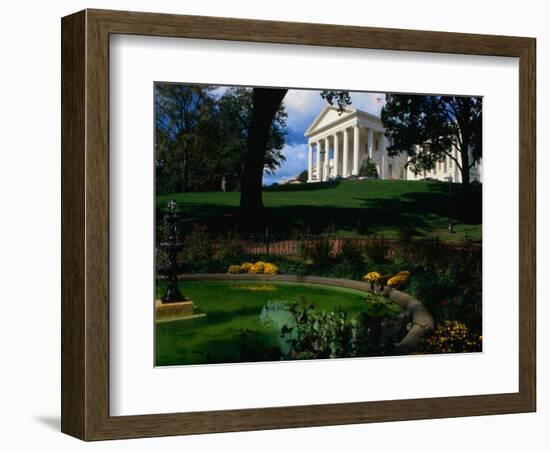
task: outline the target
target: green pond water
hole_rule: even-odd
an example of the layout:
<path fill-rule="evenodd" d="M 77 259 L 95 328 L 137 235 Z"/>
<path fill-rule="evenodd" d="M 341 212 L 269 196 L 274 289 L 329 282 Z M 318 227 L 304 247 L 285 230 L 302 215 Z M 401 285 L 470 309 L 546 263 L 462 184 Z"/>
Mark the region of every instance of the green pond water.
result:
<path fill-rule="evenodd" d="M 294 323 L 292 316 L 288 309 L 293 303 L 303 301 L 314 304 L 316 311 L 333 311 L 338 307 L 351 316 L 364 311 L 368 312 L 373 306 L 365 301 L 366 298 L 375 299 L 370 293 L 343 288 L 297 283 L 250 281 L 180 281 L 180 289 L 185 296 L 192 300 L 198 313 L 205 313 L 207 317 L 156 323 L 156 366 L 275 360 L 279 359 L 278 350 L 286 352 L 288 335 L 284 336 L 280 329 L 284 327 L 293 327 Z M 389 313 L 397 315 L 403 311 L 396 304 L 384 303 Z M 246 356 L 243 352 L 243 330 L 246 334 Z M 257 354 L 253 353 L 256 346 Z"/>

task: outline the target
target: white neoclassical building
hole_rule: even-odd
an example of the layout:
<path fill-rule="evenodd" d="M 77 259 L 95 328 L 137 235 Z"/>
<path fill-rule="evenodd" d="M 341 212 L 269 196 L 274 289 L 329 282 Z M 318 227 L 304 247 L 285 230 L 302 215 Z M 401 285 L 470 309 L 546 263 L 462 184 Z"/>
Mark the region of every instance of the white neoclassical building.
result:
<path fill-rule="evenodd" d="M 456 182 L 461 182 L 460 170 L 451 157 L 447 156 L 444 161 L 436 163 L 436 167 L 432 170 L 420 175 L 416 175 L 406 166 L 409 156 L 405 153 L 390 158 L 386 150 L 388 145 L 383 126 L 380 118 L 367 112 L 351 108 L 347 108 L 339 114 L 337 107 L 327 105 L 314 120 L 304 134 L 308 140 L 308 182 L 325 181 L 336 178 L 346 178 L 359 175 L 359 170 L 363 162 L 368 158 L 375 164 L 380 179 L 397 179 L 416 180 L 426 178 L 446 180 L 450 177 Z M 470 180 L 482 181 L 482 164 L 480 163 L 471 168 Z M 458 159 L 458 153 L 455 148 L 453 156 Z"/>

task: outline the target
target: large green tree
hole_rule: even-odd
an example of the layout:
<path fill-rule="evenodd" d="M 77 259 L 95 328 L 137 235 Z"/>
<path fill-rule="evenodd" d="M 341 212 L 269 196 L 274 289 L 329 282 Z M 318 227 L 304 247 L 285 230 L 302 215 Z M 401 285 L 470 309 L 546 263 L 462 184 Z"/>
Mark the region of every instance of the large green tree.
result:
<path fill-rule="evenodd" d="M 406 152 L 410 157 L 408 164 L 414 172 L 419 173 L 432 169 L 438 161 L 442 161 L 448 156 L 455 162 L 461 173 L 463 186 L 468 186 L 470 182 L 470 170 L 482 157 L 482 99 L 478 97 L 406 95 L 396 94 L 388 94 L 380 116 L 386 130 L 385 134 L 389 141 L 388 153 L 391 157 Z"/>
<path fill-rule="evenodd" d="M 212 143 L 213 134 L 205 130 L 212 130 L 212 119 L 216 109 L 215 99 L 212 94 L 215 88 L 201 85 L 189 85 L 170 83 L 156 83 L 155 88 L 155 156 L 157 191 L 162 192 L 184 192 L 192 189 L 192 177 L 195 181 L 197 177 L 197 171 L 203 167 L 200 156 Z"/>

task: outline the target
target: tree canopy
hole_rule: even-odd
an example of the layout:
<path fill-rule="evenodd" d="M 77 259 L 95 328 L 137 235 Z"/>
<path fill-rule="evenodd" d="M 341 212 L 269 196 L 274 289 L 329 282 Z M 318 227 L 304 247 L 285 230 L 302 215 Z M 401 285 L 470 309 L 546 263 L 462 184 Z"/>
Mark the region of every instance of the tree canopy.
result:
<path fill-rule="evenodd" d="M 406 152 L 410 157 L 408 165 L 417 174 L 433 169 L 436 163 L 442 161 L 448 156 L 454 161 L 461 172 L 463 185 L 469 185 L 470 170 L 482 157 L 482 98 L 476 97 L 412 95 L 388 94 L 380 116 L 386 130 L 385 134 L 389 141 L 388 154 L 393 156 Z"/>
<path fill-rule="evenodd" d="M 156 188 L 158 194 L 177 192 L 227 189 L 232 190 L 239 189 L 247 147 L 247 141 L 251 123 L 252 111 L 252 89 L 239 87 L 229 88 L 221 96 L 213 86 L 158 83 L 155 86 L 155 111 L 156 119 L 155 150 Z M 269 131 L 264 170 L 273 173 L 285 160 L 282 152 L 287 131 L 286 124 L 287 115 L 282 104 L 276 112 Z"/>

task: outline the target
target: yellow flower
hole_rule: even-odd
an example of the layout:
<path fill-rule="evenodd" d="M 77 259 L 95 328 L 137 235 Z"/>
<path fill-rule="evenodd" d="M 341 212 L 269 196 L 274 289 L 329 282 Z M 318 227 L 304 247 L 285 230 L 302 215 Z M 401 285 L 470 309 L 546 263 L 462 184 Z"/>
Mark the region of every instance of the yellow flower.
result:
<path fill-rule="evenodd" d="M 260 274 L 264 273 L 265 262 L 259 261 L 255 263 L 249 268 L 249 273 L 254 274 Z"/>
<path fill-rule="evenodd" d="M 387 285 L 391 287 L 397 287 L 402 285 L 406 283 L 408 280 L 410 276 L 410 272 L 408 271 L 400 271 L 399 273 L 388 279 Z"/>
<path fill-rule="evenodd" d="M 228 268 L 228 269 L 227 273 L 232 274 L 237 274 L 242 272 L 242 269 L 240 265 L 230 265 Z"/>
<path fill-rule="evenodd" d="M 270 263 L 265 263 L 263 267 L 263 273 L 265 274 L 272 275 L 276 275 L 279 271 L 278 267 L 274 264 Z"/>
<path fill-rule="evenodd" d="M 454 320 L 443 320 L 438 326 L 430 338 L 425 342 L 426 350 L 430 353 L 447 353 L 464 352 L 481 351 L 481 336 L 477 337 L 480 341 L 477 343 L 475 337 L 464 323 Z"/>
<path fill-rule="evenodd" d="M 381 277 L 380 273 L 376 272 L 368 272 L 363 278 L 364 281 L 373 283 L 374 282 L 378 281 Z"/>
<path fill-rule="evenodd" d="M 239 265 L 230 265 L 228 269 L 228 273 L 235 274 L 239 273 L 262 274 L 275 275 L 279 273 L 279 268 L 275 264 L 261 261 L 258 261 L 254 263 L 246 262 Z"/>

